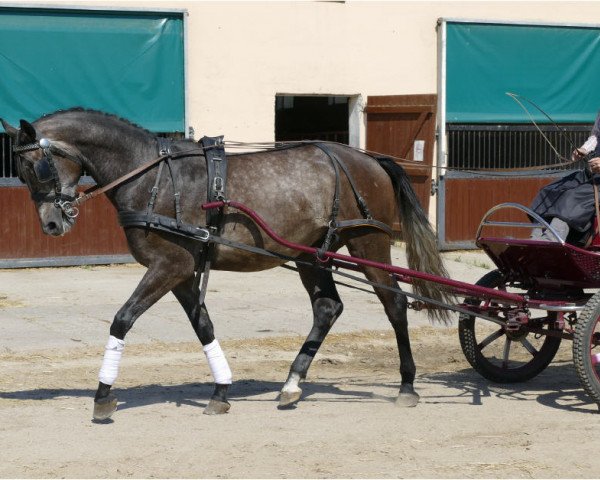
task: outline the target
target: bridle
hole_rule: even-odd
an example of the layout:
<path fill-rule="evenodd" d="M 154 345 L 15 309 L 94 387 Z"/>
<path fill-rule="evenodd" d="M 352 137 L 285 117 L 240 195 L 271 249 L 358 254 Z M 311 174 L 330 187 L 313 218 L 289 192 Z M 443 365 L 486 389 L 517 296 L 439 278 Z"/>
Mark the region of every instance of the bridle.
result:
<path fill-rule="evenodd" d="M 15 145 L 12 150 L 15 155 L 15 161 L 19 177 L 23 182 L 22 164 L 23 160 L 19 154 L 38 150 L 42 150 L 42 158 L 32 163 L 34 172 L 37 179 L 40 183 L 53 182 L 53 193 L 31 193 L 31 198 L 38 203 L 44 201 L 48 202 L 53 201 L 55 207 L 60 209 L 68 219 L 75 219 L 79 213 L 79 209 L 73 204 L 78 196 L 68 195 L 62 191 L 62 185 L 53 156 L 54 153 L 77 164 L 83 174 L 83 166 L 79 158 L 74 156 L 45 138 L 41 138 L 38 142 L 24 145 Z"/>
<path fill-rule="evenodd" d="M 20 153 L 42 150 L 42 158 L 32 163 L 35 175 L 40 183 L 53 182 L 53 193 L 48 194 L 32 193 L 31 197 L 35 201 L 54 201 L 55 207 L 61 209 L 65 216 L 74 220 L 80 212 L 78 206 L 87 201 L 118 186 L 164 160 L 191 155 L 203 154 L 203 148 L 197 145 L 192 149 L 173 153 L 169 151 L 159 151 L 159 156 L 144 163 L 133 170 L 102 187 L 96 185 L 74 196 L 63 193 L 61 183 L 52 153 L 56 154 L 79 165 L 82 175 L 84 167 L 81 159 L 45 138 L 42 138 L 37 142 L 20 146 L 14 146 L 12 150 L 16 155 L 17 172 L 20 179 L 24 184 Z"/>

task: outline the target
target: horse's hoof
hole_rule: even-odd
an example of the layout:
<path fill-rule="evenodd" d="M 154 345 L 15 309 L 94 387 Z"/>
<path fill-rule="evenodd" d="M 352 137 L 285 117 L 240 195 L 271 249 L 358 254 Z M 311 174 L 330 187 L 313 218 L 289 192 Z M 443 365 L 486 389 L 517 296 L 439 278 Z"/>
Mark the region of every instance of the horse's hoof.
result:
<path fill-rule="evenodd" d="M 300 388 L 296 391 L 282 391 L 280 395 L 279 402 L 279 408 L 285 408 L 290 407 L 296 404 L 300 399 L 302 391 Z"/>
<path fill-rule="evenodd" d="M 224 414 L 228 412 L 230 408 L 230 402 L 224 402 L 219 400 L 211 399 L 208 404 L 203 413 L 207 415 L 215 415 Z"/>
<path fill-rule="evenodd" d="M 403 407 L 415 407 L 419 402 L 420 397 L 414 390 L 413 385 L 402 385 L 398 396 L 395 402 L 396 406 Z"/>
<path fill-rule="evenodd" d="M 109 396 L 94 401 L 93 420 L 100 421 L 106 420 L 110 418 L 117 408 L 117 398 L 112 394 L 107 395 Z"/>

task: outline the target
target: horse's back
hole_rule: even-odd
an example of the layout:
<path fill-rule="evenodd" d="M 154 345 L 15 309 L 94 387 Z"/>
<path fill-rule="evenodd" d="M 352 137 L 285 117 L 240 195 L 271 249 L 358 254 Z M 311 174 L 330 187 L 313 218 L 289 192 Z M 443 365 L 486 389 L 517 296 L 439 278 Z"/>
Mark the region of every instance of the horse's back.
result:
<path fill-rule="evenodd" d="M 326 143 L 324 149 L 312 144 L 291 148 L 229 156 L 227 195 L 229 199 L 241 202 L 257 212 L 277 234 L 288 240 L 305 245 L 319 246 L 331 220 L 336 186 L 336 177 L 331 154 L 344 164 L 360 194 L 365 200 L 375 219 L 391 225 L 396 211 L 393 190 L 389 177 L 373 158 L 344 145 Z M 225 216 L 223 235 L 230 239 L 293 256 L 298 254 L 276 244 L 245 216 L 236 212 L 228 212 Z M 278 259 L 261 258 L 253 254 L 236 251 L 230 248 L 219 246 L 216 268 L 236 270 L 260 270 L 281 264 Z M 339 173 L 340 191 L 340 204 L 338 220 L 352 220 L 362 218 L 354 193 L 344 172 L 341 168 Z"/>

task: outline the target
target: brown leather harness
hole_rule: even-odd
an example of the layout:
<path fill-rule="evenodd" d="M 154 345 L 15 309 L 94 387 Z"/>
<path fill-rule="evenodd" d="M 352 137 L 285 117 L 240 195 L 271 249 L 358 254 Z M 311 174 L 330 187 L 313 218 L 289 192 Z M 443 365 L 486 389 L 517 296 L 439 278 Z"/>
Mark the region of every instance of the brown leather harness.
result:
<path fill-rule="evenodd" d="M 200 304 L 204 300 L 215 244 L 223 244 L 257 253 L 291 259 L 260 248 L 240 244 L 220 237 L 225 213 L 223 207 L 207 211 L 206 226 L 192 225 L 181 221 L 180 195 L 182 186 L 171 163 L 175 159 L 195 155 L 205 157 L 207 173 L 207 202 L 223 201 L 227 203 L 226 187 L 227 169 L 227 157 L 224 149 L 223 136 L 218 137 L 204 137 L 190 150 L 174 151 L 170 140 L 157 137 L 158 153 L 157 157 L 142 164 L 126 174 L 103 186 L 94 186 L 82 192 L 76 197 L 70 197 L 64 201 L 63 210 L 74 212 L 73 219 L 78 213 L 78 207 L 85 202 L 111 190 L 158 164 L 157 175 L 151 192 L 146 211 L 118 211 L 119 224 L 124 227 L 141 227 L 170 233 L 205 243 L 206 247 L 202 249 L 197 262 L 195 286 L 200 296 Z M 340 231 L 349 228 L 365 227 L 378 229 L 391 236 L 393 232 L 389 226 L 374 219 L 351 174 L 347 167 L 324 142 L 299 142 L 284 146 L 282 149 L 295 148 L 309 143 L 324 152 L 330 160 L 335 173 L 335 185 L 333 203 L 327 231 L 323 244 L 318 250 L 317 258 L 330 249 Z M 165 162 L 168 166 L 174 193 L 175 218 L 155 213 L 154 204 L 157 195 L 162 172 Z M 351 220 L 338 220 L 340 201 L 342 172 L 347 180 L 363 218 Z M 30 146 L 27 151 L 43 147 L 37 144 Z M 55 175 L 54 179 L 59 189 L 60 183 Z M 53 148 L 47 139 L 48 149 Z"/>

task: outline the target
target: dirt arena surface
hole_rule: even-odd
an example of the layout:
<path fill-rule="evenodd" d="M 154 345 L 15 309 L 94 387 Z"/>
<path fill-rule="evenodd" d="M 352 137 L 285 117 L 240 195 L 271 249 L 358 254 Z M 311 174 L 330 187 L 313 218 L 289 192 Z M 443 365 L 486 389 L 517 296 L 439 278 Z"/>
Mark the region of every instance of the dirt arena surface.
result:
<path fill-rule="evenodd" d="M 600 474 L 600 458 L 597 452 L 598 410 L 582 392 L 571 363 L 570 342 L 564 342 L 554 362 L 542 374 L 525 384 L 491 385 L 470 368 L 459 347 L 456 319 L 451 326 L 430 326 L 421 314 L 410 313 L 412 344 L 418 371 L 416 387 L 422 401 L 416 408 L 404 409 L 394 405 L 399 379 L 395 341 L 379 302 L 369 294 L 340 288 L 346 309 L 318 354 L 303 388 L 303 399 L 294 410 L 277 410 L 277 395 L 311 322 L 309 303 L 294 273 L 283 270 L 240 275 L 214 271 L 207 303 L 219 337 L 235 377 L 230 393 L 231 412 L 220 417 L 201 415 L 214 387 L 206 362 L 180 307 L 172 297 L 163 299 L 140 319 L 128 337 L 116 391 L 120 404 L 111 424 L 96 424 L 91 421 L 93 394 L 111 319 L 144 272 L 140 266 L 107 267 L 11 270 L 0 271 L 0 477 L 5 478 L 332 478 L 458 478 L 597 478 Z M 482 257 L 468 252 L 445 255 L 452 277 L 474 282 L 492 266 Z M 395 263 L 402 264 L 402 250 L 395 248 Z"/>

